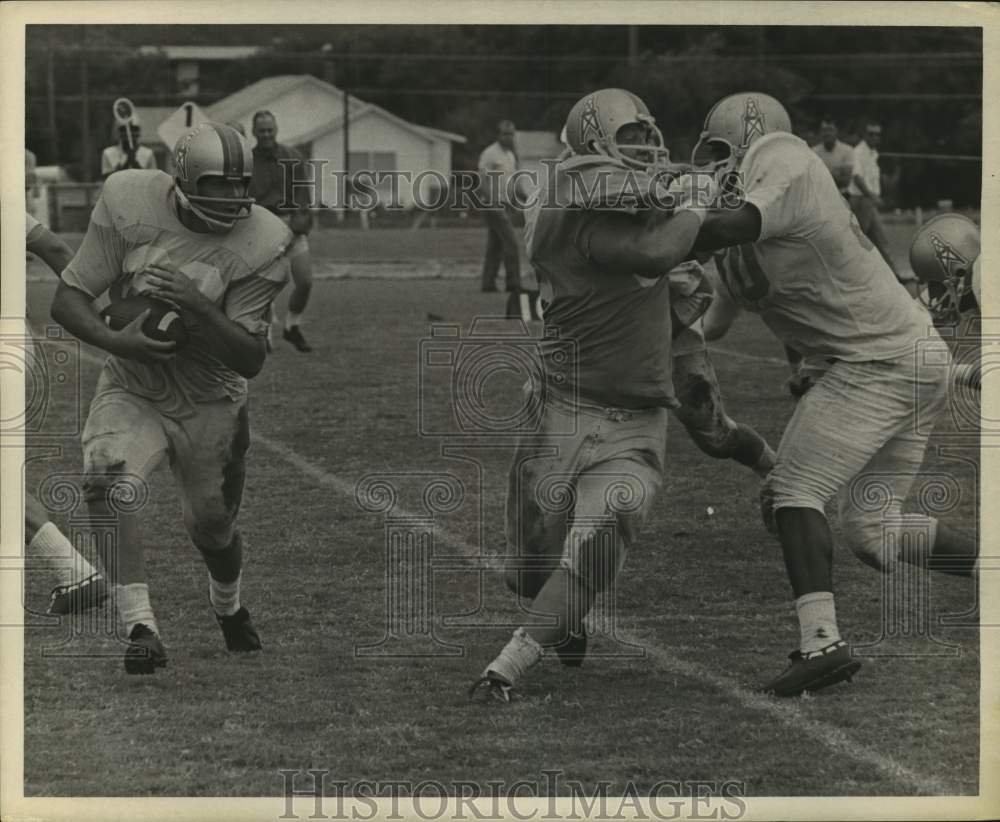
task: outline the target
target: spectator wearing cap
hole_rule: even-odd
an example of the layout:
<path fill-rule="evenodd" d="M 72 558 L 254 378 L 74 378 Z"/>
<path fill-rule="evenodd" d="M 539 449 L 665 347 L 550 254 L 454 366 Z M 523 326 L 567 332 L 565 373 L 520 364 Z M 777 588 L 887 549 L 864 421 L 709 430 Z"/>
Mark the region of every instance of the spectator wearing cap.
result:
<path fill-rule="evenodd" d="M 481 177 L 481 191 L 484 197 L 486 208 L 484 215 L 488 231 L 487 243 L 482 272 L 481 286 L 483 292 L 497 292 L 496 281 L 501 260 L 504 266 L 507 292 L 516 292 L 520 291 L 520 266 L 521 240 L 512 220 L 515 203 L 510 201 L 515 192 L 508 191 L 510 178 L 517 172 L 518 160 L 515 147 L 516 131 L 514 123 L 509 120 L 503 120 L 498 125 L 497 139 L 481 153 L 478 166 Z"/>
<path fill-rule="evenodd" d="M 819 156 L 830 171 L 841 193 L 846 197 L 852 179 L 854 158 L 852 147 L 838 139 L 838 126 L 832 117 L 828 116 L 823 118 L 820 125 L 820 142 L 813 146 L 812 150 Z"/>
<path fill-rule="evenodd" d="M 114 172 L 126 169 L 139 169 L 154 170 L 158 168 L 154 152 L 148 147 L 140 144 L 141 132 L 141 120 L 134 114 L 128 126 L 120 125 L 118 129 L 119 140 L 117 144 L 108 147 L 103 150 L 101 161 L 101 178 L 105 179 Z"/>

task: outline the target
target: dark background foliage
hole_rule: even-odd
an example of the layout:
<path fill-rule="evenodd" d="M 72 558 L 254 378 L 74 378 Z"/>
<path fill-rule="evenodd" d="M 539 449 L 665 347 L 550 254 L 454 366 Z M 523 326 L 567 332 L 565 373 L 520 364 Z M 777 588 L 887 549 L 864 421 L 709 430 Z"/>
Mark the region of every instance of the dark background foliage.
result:
<path fill-rule="evenodd" d="M 976 28 L 745 26 L 371 26 L 122 26 L 30 26 L 27 33 L 26 142 L 43 164 L 62 163 L 79 175 L 84 125 L 82 82 L 85 60 L 91 146 L 104 145 L 111 126 L 111 100 L 126 95 L 138 105 L 180 105 L 184 100 L 165 55 L 138 51 L 139 45 L 258 45 L 263 51 L 251 58 L 205 66 L 196 103 L 207 105 L 263 77 L 287 73 L 312 73 L 412 121 L 461 133 L 469 142 L 455 149 L 455 168 L 474 167 L 477 154 L 492 138 L 497 119 L 512 118 L 521 129 L 559 129 L 572 102 L 588 90 L 615 84 L 633 90 L 648 102 L 675 157 L 687 158 L 707 109 L 722 95 L 751 88 L 776 95 L 789 108 L 797 134 L 813 142 L 820 116 L 832 115 L 840 122 L 842 138 L 854 143 L 865 120 L 874 117 L 884 124 L 883 152 L 981 155 L 982 31 Z M 885 158 L 882 169 L 890 176 L 900 173 L 893 199 L 900 205 L 929 204 L 948 196 L 958 205 L 979 204 L 981 166 L 975 162 Z M 49 100 L 46 75 L 51 69 L 55 99 Z M 48 105 L 54 106 L 55 130 L 49 128 Z"/>

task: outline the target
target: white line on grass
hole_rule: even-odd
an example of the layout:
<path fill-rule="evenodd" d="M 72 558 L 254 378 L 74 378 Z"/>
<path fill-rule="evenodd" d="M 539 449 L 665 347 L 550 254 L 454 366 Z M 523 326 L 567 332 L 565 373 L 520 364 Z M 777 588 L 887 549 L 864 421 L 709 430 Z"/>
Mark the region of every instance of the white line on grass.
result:
<path fill-rule="evenodd" d="M 652 662 L 661 670 L 710 685 L 716 690 L 745 708 L 766 714 L 798 735 L 808 737 L 838 755 L 847 757 L 860 764 L 873 767 L 886 777 L 906 785 L 917 794 L 954 795 L 956 791 L 937 778 L 916 772 L 889 756 L 855 742 L 839 728 L 810 718 L 793 702 L 780 701 L 754 693 L 742 687 L 738 683 L 699 664 L 682 659 L 663 648 L 633 635 L 624 634 L 620 639 L 646 647 Z M 320 467 L 280 441 L 258 432 L 253 435 L 254 441 L 321 485 L 328 487 L 349 498 L 355 498 L 355 484 Z M 470 556 L 482 557 L 480 549 L 444 529 L 435 530 L 444 543 Z M 83 347 L 81 357 L 94 364 L 102 365 L 105 360 Z M 738 354 L 744 358 L 777 363 L 784 365 L 783 361 L 716 349 L 725 354 Z M 417 516 L 404 510 L 397 510 L 400 516 Z"/>
<path fill-rule="evenodd" d="M 891 757 L 853 741 L 839 728 L 810 718 L 794 703 L 776 700 L 749 691 L 731 679 L 718 674 L 699 664 L 684 660 L 664 649 L 634 636 L 620 635 L 621 640 L 645 646 L 653 663 L 662 670 L 711 685 L 715 689 L 746 708 L 768 714 L 800 736 L 809 737 L 838 755 L 847 757 L 858 763 L 873 767 L 886 777 L 905 784 L 917 794 L 952 795 L 957 792 L 938 779 L 911 770 Z M 334 489 L 352 499 L 355 495 L 355 485 L 319 467 L 282 442 L 258 433 L 253 439 L 272 453 L 323 485 Z M 482 550 L 444 529 L 436 529 L 435 533 L 444 543 L 468 556 L 482 557 Z M 401 517 L 414 517 L 418 516 L 401 508 L 394 512 Z"/>

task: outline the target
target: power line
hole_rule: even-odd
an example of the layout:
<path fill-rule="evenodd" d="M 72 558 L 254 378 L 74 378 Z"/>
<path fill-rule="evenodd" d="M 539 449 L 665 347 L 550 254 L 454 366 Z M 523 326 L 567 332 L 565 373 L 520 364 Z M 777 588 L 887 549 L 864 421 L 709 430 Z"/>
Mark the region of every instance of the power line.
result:
<path fill-rule="evenodd" d="M 554 62 L 577 63 L 620 63 L 625 61 L 620 55 L 484 54 L 450 54 L 414 52 L 323 52 L 316 50 L 282 51 L 263 50 L 249 57 L 215 59 L 208 57 L 183 58 L 201 62 L 231 62 L 263 58 L 334 59 L 357 61 L 385 61 L 418 60 L 433 62 L 473 62 L 524 63 Z M 731 63 L 735 62 L 798 63 L 884 63 L 920 61 L 924 65 L 931 62 L 966 62 L 970 64 L 982 64 L 982 52 L 854 52 L 795 54 L 697 54 L 645 53 L 658 61 L 686 64 L 696 62 Z M 165 50 L 161 53 L 140 52 L 136 49 L 124 49 L 120 46 L 84 46 L 59 44 L 53 50 L 75 55 L 84 50 L 93 53 L 105 53 L 136 58 L 178 60 L 182 58 L 169 58 Z M 49 51 L 49 46 L 38 45 L 38 51 Z"/>
<path fill-rule="evenodd" d="M 921 159 L 941 161 L 974 162 L 981 163 L 983 157 L 975 155 L 953 155 L 921 153 L 885 152 L 880 151 L 879 156 L 884 157 L 906 159 Z"/>
<path fill-rule="evenodd" d="M 351 87 L 352 95 L 373 97 L 389 95 L 399 95 L 431 97 L 520 98 L 578 100 L 589 91 L 530 91 L 483 89 L 446 89 L 434 88 L 426 89 L 389 87 Z M 966 101 L 981 100 L 982 95 L 978 93 L 959 94 L 955 93 L 855 93 L 851 94 L 811 94 L 801 98 L 800 103 L 812 100 L 833 101 L 863 100 L 913 102 Z M 90 94 L 90 101 L 111 102 L 123 95 L 141 105 L 177 105 L 187 100 L 209 104 L 227 97 L 231 92 L 201 92 L 195 95 L 184 93 L 153 93 L 120 91 L 113 94 Z M 81 102 L 81 95 L 56 95 L 55 99 L 62 102 Z M 43 101 L 39 99 L 28 100 L 28 104 L 41 105 Z"/>

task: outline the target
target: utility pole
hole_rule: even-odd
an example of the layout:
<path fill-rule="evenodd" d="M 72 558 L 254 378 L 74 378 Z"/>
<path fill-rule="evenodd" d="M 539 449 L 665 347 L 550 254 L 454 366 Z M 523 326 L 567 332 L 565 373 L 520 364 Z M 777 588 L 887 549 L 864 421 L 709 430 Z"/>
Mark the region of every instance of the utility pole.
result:
<path fill-rule="evenodd" d="M 50 33 L 48 39 L 46 65 L 46 84 L 47 122 L 49 163 L 53 165 L 59 165 L 59 155 L 57 135 L 55 97 L 54 62 L 55 40 L 54 35 Z"/>
<path fill-rule="evenodd" d="M 81 47 L 81 62 L 80 71 L 82 112 L 81 113 L 81 126 L 82 132 L 81 149 L 82 153 L 81 172 L 84 182 L 91 182 L 91 154 L 90 111 L 87 38 L 87 26 L 82 24 L 80 41 Z"/>
<path fill-rule="evenodd" d="M 345 47 L 347 58 L 342 76 L 344 82 L 342 90 L 343 108 L 343 164 L 345 172 L 345 214 L 349 214 L 353 189 L 350 164 L 350 123 L 348 83 L 349 59 L 350 44 Z"/>
<path fill-rule="evenodd" d="M 628 25 L 628 63 L 629 67 L 634 67 L 638 64 L 639 42 L 639 27 L 635 25 Z"/>

